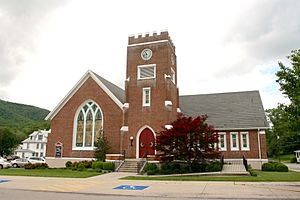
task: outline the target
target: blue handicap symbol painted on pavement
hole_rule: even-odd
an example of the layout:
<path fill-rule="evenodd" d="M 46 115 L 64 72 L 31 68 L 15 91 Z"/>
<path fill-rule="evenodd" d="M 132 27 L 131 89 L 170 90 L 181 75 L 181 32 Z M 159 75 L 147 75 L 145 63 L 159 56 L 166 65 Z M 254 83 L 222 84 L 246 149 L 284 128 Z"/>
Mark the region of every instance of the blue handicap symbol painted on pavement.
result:
<path fill-rule="evenodd" d="M 9 182 L 12 180 L 1 180 L 0 178 L 0 183 Z"/>
<path fill-rule="evenodd" d="M 112 189 L 125 190 L 143 190 L 149 187 L 150 186 L 141 186 L 127 185 L 122 185 L 118 186 Z"/>

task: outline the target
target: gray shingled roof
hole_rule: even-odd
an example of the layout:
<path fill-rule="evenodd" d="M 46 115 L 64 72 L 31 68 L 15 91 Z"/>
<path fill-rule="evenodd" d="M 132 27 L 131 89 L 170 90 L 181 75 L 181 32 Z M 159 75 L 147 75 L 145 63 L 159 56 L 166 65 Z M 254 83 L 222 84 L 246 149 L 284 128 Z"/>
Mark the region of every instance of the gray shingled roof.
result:
<path fill-rule="evenodd" d="M 124 90 L 112 83 L 95 73 L 93 72 L 100 81 L 113 93 L 120 102 L 125 103 L 125 94 Z"/>
<path fill-rule="evenodd" d="M 179 98 L 180 108 L 183 113 L 194 117 L 199 115 L 208 114 L 208 123 L 212 124 L 215 128 L 224 129 L 237 128 L 244 129 L 258 127 L 268 127 L 268 122 L 267 122 L 264 110 L 260 96 L 259 91 L 246 91 L 242 92 L 221 93 L 213 94 L 206 94 L 194 95 L 180 96 Z"/>

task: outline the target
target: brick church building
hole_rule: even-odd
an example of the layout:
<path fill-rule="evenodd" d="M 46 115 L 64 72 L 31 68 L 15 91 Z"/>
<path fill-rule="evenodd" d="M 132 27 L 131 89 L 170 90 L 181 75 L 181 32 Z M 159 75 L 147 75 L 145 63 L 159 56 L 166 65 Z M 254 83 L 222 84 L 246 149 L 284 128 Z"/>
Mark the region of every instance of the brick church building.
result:
<path fill-rule="evenodd" d="M 125 89 L 120 88 L 92 71 L 87 71 L 84 75 L 46 118 L 51 121 L 51 133 L 48 137 L 46 156 L 47 160 L 63 161 L 81 159 L 90 159 L 94 157 L 94 143 L 97 137 L 103 133 L 107 138 L 111 147 L 109 152 L 106 156 L 108 160 L 118 160 L 122 158 L 124 153 L 126 157 L 139 159 L 148 153 L 148 158 L 154 157 L 156 153 L 154 145 L 157 133 L 161 131 L 163 127 L 169 128 L 171 122 L 175 120 L 179 112 L 192 116 L 208 114 L 208 123 L 213 124 L 219 135 L 219 149 L 226 159 L 241 159 L 244 155 L 250 164 L 257 166 L 267 161 L 266 152 L 266 142 L 265 131 L 268 127 L 259 91 L 250 91 L 226 93 L 179 96 L 177 81 L 177 67 L 175 47 L 167 31 L 159 34 L 131 36 L 128 38 Z"/>

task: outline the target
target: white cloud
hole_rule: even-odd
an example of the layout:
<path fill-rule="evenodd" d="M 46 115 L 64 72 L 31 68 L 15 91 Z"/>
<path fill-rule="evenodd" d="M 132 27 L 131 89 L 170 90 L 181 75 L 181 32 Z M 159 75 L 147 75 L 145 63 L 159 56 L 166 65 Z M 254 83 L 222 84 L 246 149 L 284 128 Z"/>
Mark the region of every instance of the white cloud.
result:
<path fill-rule="evenodd" d="M 11 101 L 31 104 L 49 109 L 53 109 L 56 105 L 89 68 L 119 86 L 123 86 L 126 67 L 126 48 L 128 35 L 163 29 L 167 28 L 176 47 L 178 62 L 178 83 L 181 94 L 190 94 L 253 90 L 260 90 L 265 108 L 275 107 L 278 101 L 284 101 L 275 82 L 274 71 L 277 67 L 277 61 L 283 59 L 292 49 L 299 48 L 300 42 L 298 35 L 300 24 L 299 7 L 299 3 L 295 1 L 162 1 L 155 0 L 150 2 L 132 1 L 68 1 L 61 4 L 57 2 L 53 6 L 49 5 L 50 0 L 35 6 L 35 1 L 18 6 L 10 5 L 9 14 L 0 9 L 0 19 L 8 19 L 9 15 L 24 19 L 29 15 L 36 20 L 27 20 L 26 28 L 16 29 L 14 25 L 15 21 L 4 20 L 6 24 L 0 23 L 0 30 L 4 26 L 11 27 L 3 33 L 11 41 L 10 46 L 16 48 L 12 53 L 11 63 L 6 67 L 1 66 L 0 85 L 0 97 Z M 0 48 L 0 52 L 10 52 L 8 48 Z M 27 11 L 20 16 L 19 9 Z M 43 17 L 39 18 L 40 13 L 44 13 Z M 6 55 L 3 60 L 8 59 Z M 39 7 L 43 8 L 38 12 Z"/>

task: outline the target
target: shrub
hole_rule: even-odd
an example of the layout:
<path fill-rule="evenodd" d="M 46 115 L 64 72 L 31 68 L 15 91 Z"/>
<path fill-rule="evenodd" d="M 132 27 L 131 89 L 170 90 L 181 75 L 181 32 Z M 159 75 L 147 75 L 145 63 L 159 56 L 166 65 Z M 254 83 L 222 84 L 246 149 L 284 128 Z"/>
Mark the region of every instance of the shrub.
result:
<path fill-rule="evenodd" d="M 67 168 L 71 168 L 72 166 L 72 162 L 71 161 L 67 161 L 65 164 L 66 169 Z"/>
<path fill-rule="evenodd" d="M 208 164 L 206 163 L 192 163 L 191 166 L 191 171 L 194 172 L 205 172 L 206 170 L 206 168 Z"/>
<path fill-rule="evenodd" d="M 274 162 L 270 162 L 268 163 L 264 163 L 262 166 L 262 171 L 273 171 L 284 172 L 288 172 L 288 167 L 285 165 L 281 163 Z"/>
<path fill-rule="evenodd" d="M 114 163 L 112 162 L 104 162 L 103 165 L 103 169 L 106 170 L 113 171 L 114 169 Z"/>
<path fill-rule="evenodd" d="M 26 169 L 33 169 L 33 164 L 29 163 L 27 164 L 25 164 L 24 167 Z"/>
<path fill-rule="evenodd" d="M 172 170 L 170 164 L 166 163 L 163 163 L 161 166 L 161 168 L 160 173 L 163 174 L 172 174 Z"/>
<path fill-rule="evenodd" d="M 281 163 L 275 163 L 275 171 L 280 172 L 288 172 L 288 167 L 285 165 Z"/>
<path fill-rule="evenodd" d="M 213 162 L 207 165 L 205 169 L 205 171 L 210 172 L 212 172 L 221 171 L 223 166 L 222 167 L 222 163 L 218 161 L 214 161 L 216 162 Z"/>
<path fill-rule="evenodd" d="M 148 163 L 146 167 L 146 171 L 154 171 L 158 169 L 156 164 L 152 163 Z"/>
<path fill-rule="evenodd" d="M 80 161 L 80 163 L 83 163 L 85 168 L 92 168 L 92 161 L 84 160 L 85 161 Z"/>
<path fill-rule="evenodd" d="M 275 168 L 274 163 L 268 162 L 269 163 L 264 163 L 262 166 L 262 171 L 275 171 Z"/>
<path fill-rule="evenodd" d="M 26 169 L 45 169 L 49 168 L 47 164 L 45 163 L 37 163 L 33 164 L 31 163 L 27 163 L 29 164 L 25 164 L 24 167 Z"/>
<path fill-rule="evenodd" d="M 97 161 L 92 163 L 92 168 L 95 169 L 103 169 L 103 162 L 101 161 Z"/>
<path fill-rule="evenodd" d="M 297 158 L 295 156 L 291 158 L 290 162 L 293 163 L 297 163 Z"/>
<path fill-rule="evenodd" d="M 83 171 L 85 168 L 84 162 L 83 164 L 82 162 L 78 164 L 77 167 L 78 172 L 79 171 Z"/>
<path fill-rule="evenodd" d="M 256 178 L 257 174 L 256 171 L 252 169 L 248 169 L 249 172 L 251 176 L 255 176 Z"/>

